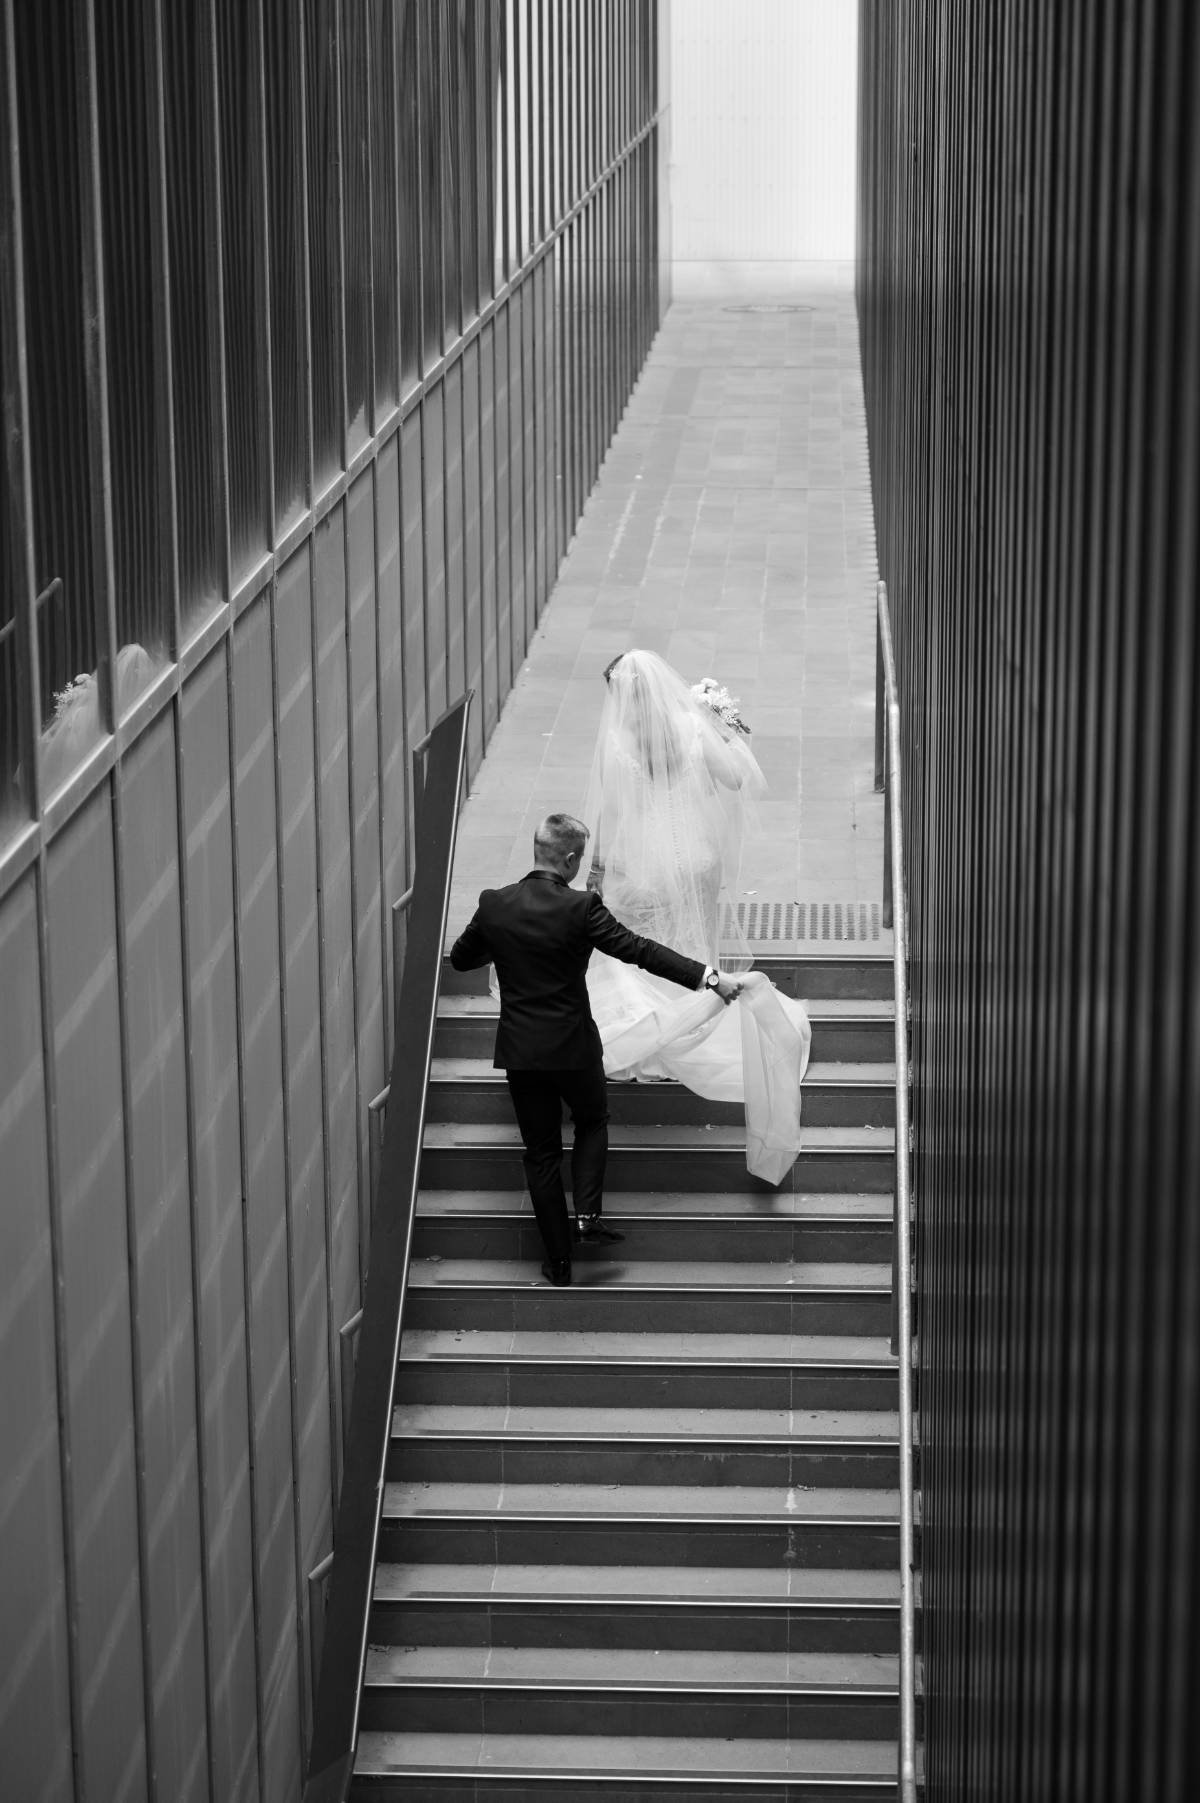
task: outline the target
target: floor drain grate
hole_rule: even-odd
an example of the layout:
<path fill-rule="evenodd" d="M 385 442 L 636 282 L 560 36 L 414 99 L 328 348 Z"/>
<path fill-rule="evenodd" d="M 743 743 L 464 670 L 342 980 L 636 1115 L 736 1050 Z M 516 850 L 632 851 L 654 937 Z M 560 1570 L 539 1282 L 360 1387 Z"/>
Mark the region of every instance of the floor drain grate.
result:
<path fill-rule="evenodd" d="M 879 903 L 765 902 L 750 901 L 736 904 L 738 926 L 748 941 L 869 942 L 880 940 L 881 908 Z"/>

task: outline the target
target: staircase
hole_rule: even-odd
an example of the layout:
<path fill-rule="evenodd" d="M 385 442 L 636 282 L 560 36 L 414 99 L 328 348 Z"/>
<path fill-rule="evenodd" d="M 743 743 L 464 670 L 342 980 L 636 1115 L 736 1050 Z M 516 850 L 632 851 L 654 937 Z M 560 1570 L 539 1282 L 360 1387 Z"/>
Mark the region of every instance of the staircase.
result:
<path fill-rule="evenodd" d="M 788 1183 L 774 1192 L 746 1176 L 740 1110 L 704 1101 L 673 1084 L 612 1085 L 606 1217 L 627 1232 L 624 1245 L 576 1250 L 573 1287 L 547 1287 L 503 1077 L 491 1069 L 496 1009 L 476 975 L 445 972 L 354 1783 L 357 1800 L 596 1799 L 860 1800 L 895 1797 L 898 1627 L 897 1370 L 888 1348 L 894 1091 L 891 959 L 865 955 L 760 960 L 782 990 L 807 997 L 815 1033 L 804 1101 L 804 1148 Z"/>

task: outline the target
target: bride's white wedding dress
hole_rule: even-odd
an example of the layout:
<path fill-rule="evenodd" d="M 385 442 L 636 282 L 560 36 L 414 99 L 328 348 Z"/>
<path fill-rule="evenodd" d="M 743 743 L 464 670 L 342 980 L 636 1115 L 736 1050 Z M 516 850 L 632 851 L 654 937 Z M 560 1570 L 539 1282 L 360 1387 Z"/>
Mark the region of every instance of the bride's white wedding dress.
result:
<path fill-rule="evenodd" d="M 708 1099 L 745 1103 L 748 1169 L 775 1184 L 787 1174 L 800 1146 L 801 1083 L 808 1062 L 811 1032 L 804 1005 L 781 995 L 764 975 L 753 972 L 733 903 L 747 814 L 766 784 L 748 745 L 693 697 L 683 679 L 653 653 L 632 650 L 612 666 L 584 816 L 592 836 L 593 872 L 588 881 L 601 887 L 606 905 L 630 929 L 743 978 L 740 999 L 727 1007 L 710 991 L 693 994 L 597 952 L 589 962 L 590 1005 L 603 1041 L 606 1072 L 616 1078 L 674 1078 Z"/>

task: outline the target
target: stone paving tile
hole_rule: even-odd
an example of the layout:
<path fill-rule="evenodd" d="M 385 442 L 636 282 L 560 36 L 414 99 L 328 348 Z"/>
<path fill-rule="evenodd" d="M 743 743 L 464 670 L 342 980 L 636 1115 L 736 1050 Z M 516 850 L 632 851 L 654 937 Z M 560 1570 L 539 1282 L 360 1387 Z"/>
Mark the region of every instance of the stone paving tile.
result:
<path fill-rule="evenodd" d="M 763 900 L 876 902 L 882 877 L 883 807 L 873 785 L 876 558 L 856 317 L 851 290 L 820 289 L 791 307 L 729 308 L 714 302 L 675 304 L 654 343 L 463 812 L 449 926 L 454 935 L 471 914 L 479 887 L 512 879 L 530 866 L 532 825 L 549 808 L 581 809 L 602 702 L 604 665 L 618 652 L 637 644 L 659 651 L 691 680 L 713 674 L 738 695 L 771 787 L 746 846 L 741 893 Z"/>

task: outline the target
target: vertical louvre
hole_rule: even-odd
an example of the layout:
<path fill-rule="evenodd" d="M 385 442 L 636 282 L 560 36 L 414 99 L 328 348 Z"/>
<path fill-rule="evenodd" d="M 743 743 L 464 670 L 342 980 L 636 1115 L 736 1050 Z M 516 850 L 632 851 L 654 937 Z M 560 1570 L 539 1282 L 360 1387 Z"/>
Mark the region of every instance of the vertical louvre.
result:
<path fill-rule="evenodd" d="M 353 456 L 369 435 L 372 421 L 372 354 L 374 329 L 373 272 L 369 66 L 370 11 L 364 0 L 341 0 L 341 86 L 340 98 L 345 337 L 346 406 L 349 456 Z M 382 238 L 386 257 L 386 235 Z"/>
<path fill-rule="evenodd" d="M 104 31 L 97 34 L 97 84 L 106 303 L 106 339 L 117 651 L 131 647 L 123 662 L 129 676 L 120 686 L 119 702 L 126 707 L 171 654 L 172 596 L 163 581 L 162 515 L 155 504 L 157 439 L 153 252 L 151 223 L 152 177 L 145 98 L 148 78 L 143 9 L 135 0 L 114 0 Z"/>
<path fill-rule="evenodd" d="M 260 437 L 259 382 L 263 379 L 259 334 L 265 308 L 261 165 L 257 6 L 244 0 L 217 0 L 221 171 L 221 215 L 226 409 L 228 444 L 229 521 L 234 578 L 251 568 L 267 551 L 270 506 L 266 488 L 266 448 Z"/>
<path fill-rule="evenodd" d="M 913 962 L 926 1767 L 929 1798 L 1054 1798 L 1056 1803 L 1176 1803 L 1194 1790 L 1194 1676 L 1200 1664 L 1196 1519 L 1200 1250 L 1200 1036 L 1197 547 L 1200 182 L 1200 18 L 1187 0 L 1134 9 L 1106 0 L 970 8 L 873 2 L 861 9 L 859 303 L 879 551 L 895 623 L 902 699 Z"/>
<path fill-rule="evenodd" d="M 99 653 L 94 605 L 95 587 L 89 499 L 92 478 L 86 422 L 88 413 L 83 322 L 76 302 L 82 291 L 82 198 L 76 142 L 83 127 L 78 103 L 83 86 L 75 8 L 65 0 L 43 7 L 15 9 L 14 59 L 17 90 L 25 99 L 18 116 L 22 185 L 20 205 L 27 294 L 42 297 L 42 305 L 27 306 L 25 315 L 34 552 L 35 614 L 40 675 L 42 789 L 49 794 L 64 781 L 99 738 L 104 727 L 95 682 L 77 700 L 68 692 L 75 677 L 97 671 Z M 64 229 L 47 233 L 43 221 L 59 219 Z"/>
<path fill-rule="evenodd" d="M 302 1786 L 324 1609 L 310 1575 L 329 1554 L 342 1459 L 340 1330 L 360 1306 L 371 1238 L 366 1103 L 385 1083 L 394 1032 L 391 908 L 413 875 L 411 752 L 444 706 L 472 686 L 471 772 L 495 729 L 618 415 L 654 331 L 652 144 L 635 138 L 653 109 L 632 0 L 58 0 L 0 5 L 5 160 L 0 175 L 0 372 L 8 446 L 0 530 L 0 992 L 11 1005 L 0 1047 L 0 1166 L 7 1174 L 0 1269 L 0 1411 L 6 1432 L 4 1757 L 14 1796 L 294 1799 Z M 617 80 L 649 110 L 617 112 Z"/>
<path fill-rule="evenodd" d="M 275 502 L 277 529 L 293 523 L 308 496 L 308 384 L 304 168 L 302 34 L 296 10 L 275 0 L 264 0 L 264 53 L 268 187 L 268 238 L 270 277 L 270 322 Z"/>
<path fill-rule="evenodd" d="M 337 0 L 307 0 L 306 13 L 305 105 L 308 197 L 308 264 L 314 484 L 319 493 L 342 466 L 344 433 L 344 344 L 342 332 L 339 169 L 340 165 Z"/>

